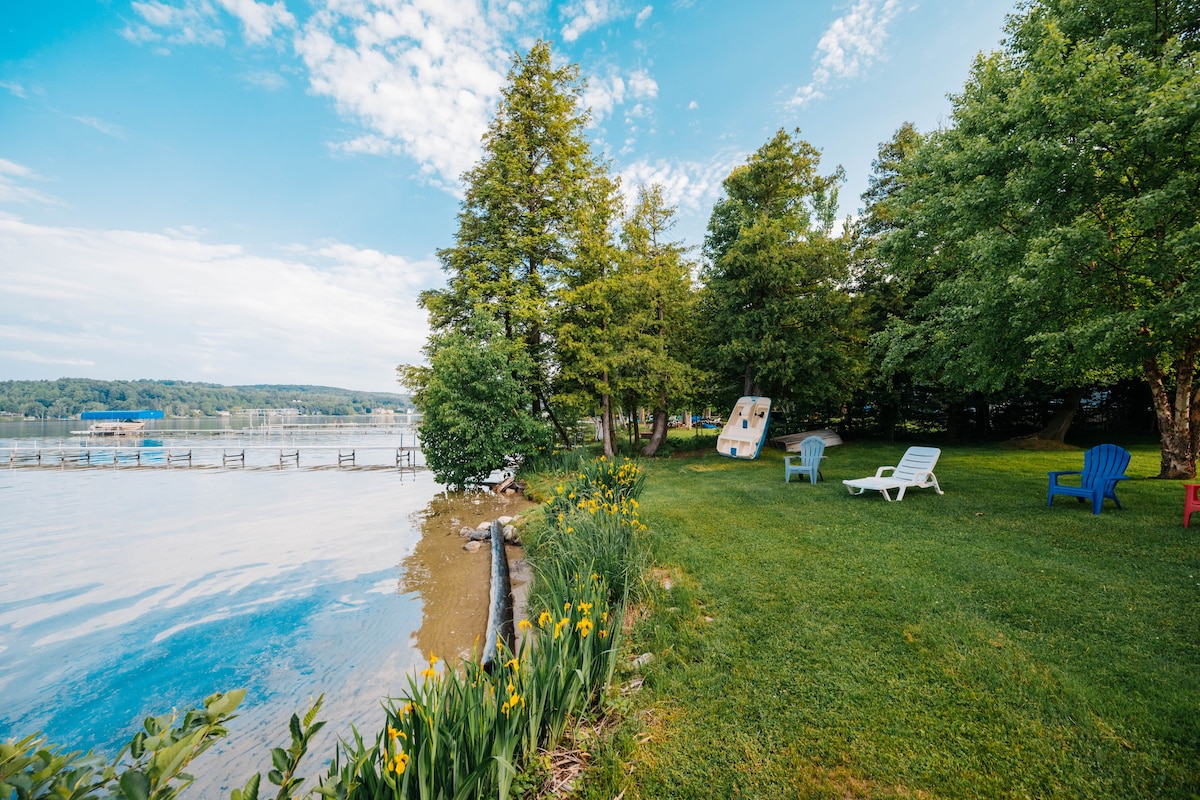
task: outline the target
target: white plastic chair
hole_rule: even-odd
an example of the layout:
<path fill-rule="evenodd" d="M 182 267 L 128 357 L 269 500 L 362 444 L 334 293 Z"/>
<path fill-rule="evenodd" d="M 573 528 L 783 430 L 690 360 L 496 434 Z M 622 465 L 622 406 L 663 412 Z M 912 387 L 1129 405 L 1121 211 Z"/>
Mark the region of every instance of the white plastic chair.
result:
<path fill-rule="evenodd" d="M 880 491 L 888 502 L 892 501 L 889 490 L 899 490 L 895 501 L 901 501 L 907 488 L 933 488 L 938 495 L 944 494 L 939 485 L 933 471 L 940 455 L 940 449 L 936 448 L 913 446 L 907 450 L 897 466 L 881 466 L 873 477 L 842 481 L 851 495 L 861 495 L 867 490 Z M 887 470 L 892 471 L 890 476 L 883 475 Z"/>

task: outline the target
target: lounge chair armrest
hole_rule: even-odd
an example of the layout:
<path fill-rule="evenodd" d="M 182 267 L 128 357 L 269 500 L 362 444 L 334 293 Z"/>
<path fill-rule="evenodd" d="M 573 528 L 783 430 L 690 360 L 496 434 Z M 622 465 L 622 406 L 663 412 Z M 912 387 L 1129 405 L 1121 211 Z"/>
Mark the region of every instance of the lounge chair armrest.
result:
<path fill-rule="evenodd" d="M 1060 486 L 1059 479 L 1061 476 L 1072 475 L 1082 475 L 1082 471 L 1057 471 L 1048 473 L 1049 483 L 1052 486 Z"/>
<path fill-rule="evenodd" d="M 894 471 L 897 468 L 894 466 L 883 466 L 878 468 L 875 477 L 883 477 L 886 470 Z"/>

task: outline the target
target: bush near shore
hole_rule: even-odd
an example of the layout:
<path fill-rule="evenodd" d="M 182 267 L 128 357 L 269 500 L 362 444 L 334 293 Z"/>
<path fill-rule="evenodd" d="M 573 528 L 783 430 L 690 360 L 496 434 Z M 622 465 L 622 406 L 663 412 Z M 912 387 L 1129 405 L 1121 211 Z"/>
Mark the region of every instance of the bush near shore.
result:
<path fill-rule="evenodd" d="M 448 668 L 432 653 L 429 667 L 411 678 L 402 698 L 385 702 L 386 721 L 375 736 L 364 738 L 354 729 L 351 741 L 341 743 L 327 773 L 308 789 L 300 773 L 311 737 L 325 724 L 316 719 L 322 701 L 290 720 L 290 745 L 273 749 L 267 779 L 276 798 L 323 797 L 359 800 L 382 798 L 504 798 L 536 792 L 546 772 L 545 754 L 557 748 L 572 727 L 597 714 L 608 695 L 621 645 L 626 606 L 638 591 L 644 525 L 639 521 L 637 499 L 644 485 L 640 469 L 632 463 L 602 460 L 585 465 L 558 484 L 543 522 L 525 532 L 534 576 L 529 618 L 521 621 L 521 639 L 514 652 L 504 651 L 490 671 L 469 660 Z M 0 744 L 0 798 L 23 800 L 38 798 L 169 800 L 183 793 L 194 779 L 183 769 L 224 736 L 246 692 L 239 690 L 206 698 L 203 708 L 148 719 L 129 745 L 112 760 L 52 745 L 38 734 Z M 230 795 L 233 800 L 254 800 L 267 793 L 260 773 Z"/>

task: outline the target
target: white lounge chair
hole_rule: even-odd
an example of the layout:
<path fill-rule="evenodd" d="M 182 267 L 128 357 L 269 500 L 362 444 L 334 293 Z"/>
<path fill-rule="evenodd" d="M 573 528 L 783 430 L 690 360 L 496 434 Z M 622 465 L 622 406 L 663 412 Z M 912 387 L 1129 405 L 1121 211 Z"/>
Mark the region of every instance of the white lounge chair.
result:
<path fill-rule="evenodd" d="M 861 495 L 867 490 L 880 491 L 887 501 L 892 501 L 889 490 L 898 489 L 896 501 L 901 501 L 907 488 L 933 488 L 938 495 L 943 494 L 932 471 L 940 455 L 940 449 L 927 447 L 909 447 L 897 466 L 881 466 L 873 477 L 842 481 L 852 495 Z M 885 477 L 883 472 L 891 470 L 891 475 Z"/>

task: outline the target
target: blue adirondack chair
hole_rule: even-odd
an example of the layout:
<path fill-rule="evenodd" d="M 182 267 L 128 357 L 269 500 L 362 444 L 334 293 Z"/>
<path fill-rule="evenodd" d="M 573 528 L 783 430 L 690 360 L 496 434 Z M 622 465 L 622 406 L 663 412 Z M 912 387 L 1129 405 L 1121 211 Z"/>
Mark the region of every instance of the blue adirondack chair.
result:
<path fill-rule="evenodd" d="M 801 476 L 807 474 L 810 478 L 811 483 L 815 485 L 818 479 L 820 462 L 824 456 L 825 442 L 820 436 L 809 436 L 801 442 L 798 456 L 785 456 L 785 484 L 794 475 Z M 793 460 L 797 461 L 794 465 Z"/>
<path fill-rule="evenodd" d="M 1053 496 L 1058 495 L 1074 496 L 1082 502 L 1087 499 L 1091 499 L 1093 514 L 1100 515 L 1104 498 L 1111 498 L 1120 510 L 1121 504 L 1115 493 L 1117 482 L 1129 479 L 1124 473 L 1130 460 L 1130 452 L 1116 445 L 1102 444 L 1086 451 L 1084 455 L 1084 467 L 1082 472 L 1074 471 L 1050 472 L 1047 505 L 1051 507 Z M 1059 478 L 1066 475 L 1081 475 L 1080 486 L 1063 485 L 1059 483 Z"/>

